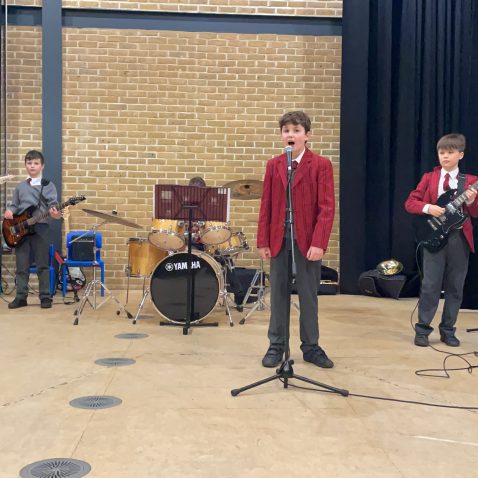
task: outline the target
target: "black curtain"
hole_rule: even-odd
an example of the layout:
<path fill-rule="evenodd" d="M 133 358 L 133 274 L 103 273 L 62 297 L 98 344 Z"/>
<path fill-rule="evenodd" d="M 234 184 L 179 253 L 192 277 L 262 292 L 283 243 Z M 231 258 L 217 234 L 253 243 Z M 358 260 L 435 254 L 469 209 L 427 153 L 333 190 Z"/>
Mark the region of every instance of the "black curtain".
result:
<path fill-rule="evenodd" d="M 459 167 L 462 171 L 478 174 L 478 136 L 474 130 L 478 122 L 478 5 L 472 0 L 344 0 L 343 6 L 340 189 L 340 252 L 341 292 L 358 293 L 357 280 L 361 272 L 375 268 L 380 261 L 395 258 L 404 264 L 405 272 L 412 273 L 415 269 L 415 243 L 412 228 L 412 218 L 404 209 L 404 202 L 423 174 L 437 165 L 436 142 L 443 134 L 461 131 L 467 138 L 467 149 Z"/>

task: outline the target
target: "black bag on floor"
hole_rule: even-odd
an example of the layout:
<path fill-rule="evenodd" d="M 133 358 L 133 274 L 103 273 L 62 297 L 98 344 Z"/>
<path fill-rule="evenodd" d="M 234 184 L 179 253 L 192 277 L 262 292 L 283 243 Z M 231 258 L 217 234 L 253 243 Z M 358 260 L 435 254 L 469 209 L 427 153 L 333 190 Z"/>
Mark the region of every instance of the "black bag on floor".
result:
<path fill-rule="evenodd" d="M 364 272 L 359 276 L 358 283 L 358 287 L 361 293 L 365 295 L 377 297 L 390 297 L 396 299 L 398 299 L 407 279 L 407 277 L 403 274 L 397 274 L 388 276 L 380 273 L 377 269 Z"/>

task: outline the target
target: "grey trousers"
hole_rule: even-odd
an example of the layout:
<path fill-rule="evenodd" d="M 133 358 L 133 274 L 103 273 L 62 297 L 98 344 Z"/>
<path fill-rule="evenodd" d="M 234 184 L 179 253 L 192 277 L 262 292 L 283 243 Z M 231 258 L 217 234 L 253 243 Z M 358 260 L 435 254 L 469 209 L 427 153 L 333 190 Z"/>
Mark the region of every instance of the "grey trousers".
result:
<path fill-rule="evenodd" d="M 50 298 L 49 261 L 50 229 L 48 224 L 41 223 L 34 225 L 36 234 L 25 237 L 24 241 L 15 249 L 16 259 L 16 297 L 20 299 L 26 299 L 28 294 L 28 282 L 29 282 L 31 259 L 33 258 L 36 264 L 39 283 L 39 299 Z"/>
<path fill-rule="evenodd" d="M 299 297 L 300 309 L 300 329 L 301 349 L 304 353 L 318 345 L 319 334 L 318 317 L 318 305 L 317 292 L 321 274 L 321 261 L 309 261 L 302 254 L 294 241 L 295 256 L 297 269 L 296 278 L 296 286 Z M 287 248 L 285 240 L 279 254 L 271 259 L 270 273 L 271 291 L 271 313 L 268 333 L 269 343 L 285 351 L 286 343 L 287 312 L 290 307 L 288 300 L 288 272 L 290 252 Z"/>
<path fill-rule="evenodd" d="M 442 336 L 449 337 L 454 335 L 457 318 L 462 301 L 464 281 L 466 277 L 470 250 L 467 242 L 461 230 L 455 230 L 450 234 L 447 245 L 441 250 L 434 253 L 424 250 L 423 263 L 423 279 L 421 287 L 418 311 L 418 321 L 415 326 L 416 334 L 429 335 L 434 329 L 430 326 L 438 307 L 441 291 L 444 290 L 445 301 L 439 329 Z"/>

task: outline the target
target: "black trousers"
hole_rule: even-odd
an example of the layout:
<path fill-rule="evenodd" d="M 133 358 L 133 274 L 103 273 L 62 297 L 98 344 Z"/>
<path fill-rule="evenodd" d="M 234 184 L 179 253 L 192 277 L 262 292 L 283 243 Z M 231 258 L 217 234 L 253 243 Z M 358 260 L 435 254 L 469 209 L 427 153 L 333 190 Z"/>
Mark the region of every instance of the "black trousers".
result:
<path fill-rule="evenodd" d="M 320 281 L 321 269 L 321 261 L 309 261 L 302 254 L 294 240 L 294 249 L 297 269 L 296 274 L 296 286 L 299 298 L 300 310 L 300 328 L 301 350 L 305 353 L 318 344 L 319 337 L 317 285 Z M 289 305 L 287 300 L 288 286 L 288 268 L 291 255 L 284 240 L 280 253 L 271 259 L 270 273 L 271 293 L 271 314 L 268 335 L 270 343 L 285 350 L 286 342 L 287 309 Z"/>
<path fill-rule="evenodd" d="M 444 290 L 445 303 L 439 327 L 440 334 L 448 337 L 454 335 L 458 314 L 462 300 L 464 283 L 467 272 L 470 249 L 461 229 L 451 232 L 446 246 L 438 252 L 432 253 L 425 249 L 423 257 L 423 278 L 421 287 L 418 311 L 418 321 L 415 326 L 416 334 L 429 335 L 433 330 L 431 323 L 436 313 L 438 307 L 441 291 Z"/>
<path fill-rule="evenodd" d="M 49 263 L 50 229 L 48 224 L 44 223 L 39 223 L 34 226 L 36 234 L 30 236 L 26 236 L 20 245 L 15 248 L 16 260 L 16 297 L 20 299 L 26 299 L 28 294 L 28 285 L 30 273 L 29 271 L 32 257 L 36 264 L 39 283 L 39 299 L 50 298 Z"/>

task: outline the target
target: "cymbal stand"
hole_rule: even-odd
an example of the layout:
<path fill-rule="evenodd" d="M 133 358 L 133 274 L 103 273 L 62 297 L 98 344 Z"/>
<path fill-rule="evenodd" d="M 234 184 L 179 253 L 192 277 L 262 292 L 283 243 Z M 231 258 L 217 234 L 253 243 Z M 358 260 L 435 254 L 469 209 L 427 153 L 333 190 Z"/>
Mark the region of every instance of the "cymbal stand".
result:
<path fill-rule="evenodd" d="M 221 301 L 221 305 L 226 308 L 226 313 L 229 319 L 229 325 L 233 328 L 234 324 L 231 313 L 229 303 L 230 297 L 227 288 L 228 285 L 227 280 L 227 271 L 229 270 L 232 272 L 234 268 L 233 258 L 230 256 L 222 256 L 224 263 L 224 265 L 221 264 L 221 266 L 223 277 L 223 288 L 219 292 L 219 297 Z"/>
<path fill-rule="evenodd" d="M 145 288 L 146 279 L 150 279 L 151 275 L 151 273 L 149 276 L 145 276 L 144 278 L 143 285 L 143 293 L 142 298 L 138 307 L 136 314 L 133 319 L 132 324 L 136 324 L 137 321 L 139 317 L 139 315 L 143 308 L 146 299 L 150 293 L 150 288 L 149 281 L 147 286 Z"/>
<path fill-rule="evenodd" d="M 74 325 L 78 325 L 81 315 L 87 302 L 91 306 L 93 310 L 97 310 L 109 300 L 112 299 L 116 302 L 120 310 L 116 311 L 118 316 L 121 310 L 126 314 L 128 318 L 132 318 L 132 316 L 112 293 L 104 284 L 102 281 L 96 278 L 96 271 L 99 264 L 96 259 L 97 255 L 96 239 L 97 231 L 101 226 L 108 222 L 108 219 L 98 225 L 94 225 L 90 229 L 93 234 L 93 259 L 92 263 L 93 269 L 93 278 L 87 285 L 84 293 L 74 313 L 75 318 L 73 324 Z M 108 295 L 102 302 L 98 303 L 97 300 L 97 285 Z M 73 242 L 79 241 L 83 237 L 89 234 L 90 230 L 81 235 L 76 237 Z M 93 299 L 89 299 L 91 295 Z"/>
<path fill-rule="evenodd" d="M 269 293 L 269 289 L 265 286 L 264 279 L 264 273 L 263 260 L 261 257 L 260 262 L 260 267 L 256 271 L 254 275 L 250 285 L 243 300 L 241 307 L 242 309 L 246 305 L 248 300 L 251 295 L 255 295 L 257 299 L 253 306 L 246 316 L 241 319 L 240 324 L 244 324 L 247 319 L 257 310 L 262 311 L 266 309 L 270 309 L 270 307 L 265 301 L 265 296 Z M 253 294 L 253 290 L 256 292 Z"/>
<path fill-rule="evenodd" d="M 255 295 L 257 299 L 254 304 L 245 317 L 242 318 L 239 323 L 244 324 L 247 319 L 256 311 L 262 311 L 266 309 L 270 310 L 270 306 L 266 301 L 266 296 L 270 293 L 270 289 L 265 284 L 265 274 L 263 264 L 263 260 L 261 257 L 260 262 L 260 267 L 257 269 L 240 307 L 242 310 L 246 305 L 248 300 L 251 295 Z M 292 304 L 299 312 L 300 310 L 298 304 L 292 300 Z"/>

